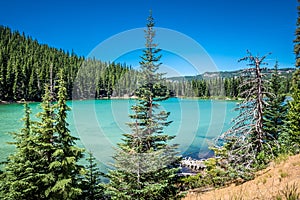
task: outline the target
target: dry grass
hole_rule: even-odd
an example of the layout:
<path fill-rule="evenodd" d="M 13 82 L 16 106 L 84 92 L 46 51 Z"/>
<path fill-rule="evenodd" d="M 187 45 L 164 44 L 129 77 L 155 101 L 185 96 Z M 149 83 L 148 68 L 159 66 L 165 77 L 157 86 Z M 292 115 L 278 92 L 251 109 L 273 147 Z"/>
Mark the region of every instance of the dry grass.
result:
<path fill-rule="evenodd" d="M 240 185 L 235 185 L 233 184 L 225 188 L 217 189 L 210 191 L 202 193 L 189 191 L 188 195 L 182 200 L 251 200 L 255 199 L 260 200 L 300 200 L 300 155 L 294 155 L 281 160 L 271 163 L 270 167 L 264 170 L 259 172 L 257 177 L 253 180 L 252 180 Z"/>

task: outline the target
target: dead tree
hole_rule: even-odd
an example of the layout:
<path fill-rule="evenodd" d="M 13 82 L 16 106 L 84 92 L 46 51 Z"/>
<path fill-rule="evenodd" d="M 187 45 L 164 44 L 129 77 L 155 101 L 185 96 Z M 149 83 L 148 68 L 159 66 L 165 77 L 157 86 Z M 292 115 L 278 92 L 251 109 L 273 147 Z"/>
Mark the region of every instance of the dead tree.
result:
<path fill-rule="evenodd" d="M 238 61 L 247 61 L 249 68 L 243 70 L 241 76 L 244 76 L 244 81 L 239 87 L 247 88 L 241 94 L 245 99 L 237 105 L 236 110 L 239 111 L 239 115 L 233 120 L 233 126 L 226 132 L 222 134 L 220 138 L 225 143 L 228 150 L 228 158 L 229 162 L 236 166 L 242 166 L 247 169 L 251 169 L 254 163 L 257 163 L 257 157 L 268 145 L 266 141 L 266 134 L 263 129 L 263 114 L 266 103 L 264 98 L 267 93 L 265 86 L 266 82 L 263 75 L 261 66 L 268 64 L 263 61 L 269 54 L 261 57 L 252 55 L 248 50 L 247 52 L 247 56 Z"/>

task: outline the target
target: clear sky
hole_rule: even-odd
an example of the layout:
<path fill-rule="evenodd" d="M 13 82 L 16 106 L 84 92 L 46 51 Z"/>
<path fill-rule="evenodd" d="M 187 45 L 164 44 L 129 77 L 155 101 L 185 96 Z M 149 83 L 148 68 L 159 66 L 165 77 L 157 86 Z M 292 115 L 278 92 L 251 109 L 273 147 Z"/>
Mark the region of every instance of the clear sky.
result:
<path fill-rule="evenodd" d="M 254 54 L 263 55 L 271 51 L 273 53 L 268 58 L 271 63 L 278 60 L 281 67 L 294 67 L 293 43 L 297 13 L 297 0 L 291 0 L 1 0 L 0 24 L 30 35 L 41 43 L 45 43 L 53 47 L 60 48 L 67 51 L 74 51 L 77 55 L 88 56 L 97 45 L 111 37 L 124 31 L 144 27 L 150 10 L 152 8 L 157 27 L 165 28 L 180 32 L 200 44 L 213 60 L 219 70 L 233 70 L 245 65 L 236 62 L 239 58 L 244 57 L 248 48 Z M 168 55 L 166 61 L 167 66 L 184 62 L 175 62 L 176 58 Z M 186 75 L 196 73 L 182 67 L 181 73 Z M 126 62 L 126 56 L 118 60 Z"/>

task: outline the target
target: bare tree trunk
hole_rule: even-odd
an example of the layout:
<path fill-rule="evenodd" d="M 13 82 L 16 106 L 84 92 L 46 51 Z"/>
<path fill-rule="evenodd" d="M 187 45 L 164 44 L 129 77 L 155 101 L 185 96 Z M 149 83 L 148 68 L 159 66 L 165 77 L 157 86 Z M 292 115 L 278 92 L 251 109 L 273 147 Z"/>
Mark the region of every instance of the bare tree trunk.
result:
<path fill-rule="evenodd" d="M 239 87 L 245 87 L 249 88 L 240 94 L 245 97 L 244 101 L 238 105 L 239 106 L 235 109 L 240 111 L 240 113 L 233 121 L 233 125 L 230 130 L 222 134 L 221 138 L 228 142 L 232 142 L 231 148 L 229 154 L 231 158 L 229 159 L 238 166 L 242 165 L 249 169 L 253 163 L 257 162 L 256 158 L 259 153 L 264 150 L 263 148 L 266 137 L 263 128 L 263 122 L 264 124 L 263 115 L 265 102 L 264 101 L 264 96 L 266 93 L 264 85 L 265 83 L 264 76 L 262 72 L 261 66 L 267 64 L 262 62 L 266 57 L 253 56 L 249 51 L 248 53 L 249 55 L 239 60 L 241 61 L 244 60 L 249 62 L 249 68 L 243 70 L 242 74 L 245 78 L 244 81 Z"/>
<path fill-rule="evenodd" d="M 262 151 L 262 147 L 263 131 L 263 83 L 260 65 L 260 61 L 257 57 L 255 60 L 255 65 L 257 84 L 257 103 L 256 107 L 257 117 L 256 127 L 257 141 L 257 150 L 258 152 Z"/>

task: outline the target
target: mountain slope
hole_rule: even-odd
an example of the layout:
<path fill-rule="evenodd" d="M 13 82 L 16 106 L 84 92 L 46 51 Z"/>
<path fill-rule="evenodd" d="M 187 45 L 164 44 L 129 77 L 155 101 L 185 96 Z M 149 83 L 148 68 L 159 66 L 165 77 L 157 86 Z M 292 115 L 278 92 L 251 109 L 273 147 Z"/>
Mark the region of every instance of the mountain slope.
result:
<path fill-rule="evenodd" d="M 187 80 L 185 81 L 193 80 L 205 80 L 217 78 L 227 78 L 238 77 L 242 75 L 243 71 L 244 70 L 238 70 L 234 71 L 228 71 L 210 72 L 206 72 L 202 74 L 194 76 L 183 76 L 173 77 L 169 77 L 168 80 L 177 81 Z M 282 68 L 277 70 L 281 76 L 291 76 L 292 74 L 295 70 L 295 68 Z M 267 69 L 263 69 L 263 73 L 267 75 L 267 76 L 272 74 L 274 71 L 274 69 L 270 69 L 266 68 Z"/>

